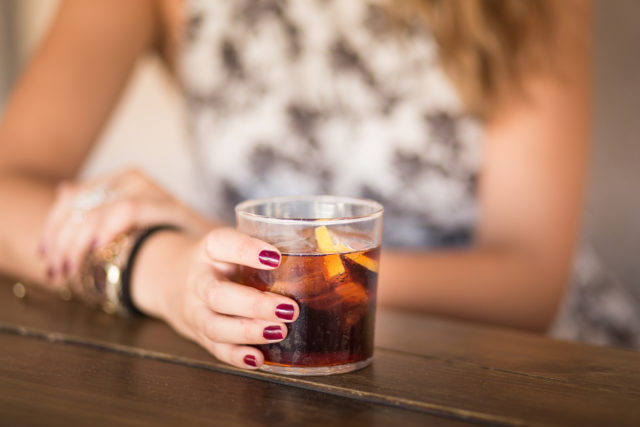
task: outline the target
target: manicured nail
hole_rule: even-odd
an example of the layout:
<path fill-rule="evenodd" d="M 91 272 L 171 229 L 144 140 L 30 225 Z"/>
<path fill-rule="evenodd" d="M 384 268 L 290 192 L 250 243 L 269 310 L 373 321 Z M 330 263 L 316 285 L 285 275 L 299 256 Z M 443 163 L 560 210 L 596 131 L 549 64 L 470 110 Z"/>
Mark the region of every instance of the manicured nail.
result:
<path fill-rule="evenodd" d="M 277 267 L 280 263 L 280 254 L 274 251 L 264 250 L 259 253 L 259 261 L 263 264 L 270 267 Z"/>
<path fill-rule="evenodd" d="M 268 340 L 279 340 L 283 338 L 284 336 L 280 327 L 281 326 L 268 326 L 270 327 L 266 327 L 263 331 L 263 337 Z"/>
<path fill-rule="evenodd" d="M 257 367 L 257 364 L 255 356 L 251 355 L 246 355 L 243 359 L 244 363 L 249 366 L 253 367 Z"/>
<path fill-rule="evenodd" d="M 275 313 L 278 318 L 285 320 L 292 320 L 294 316 L 295 311 L 293 306 L 290 304 L 281 304 L 276 307 L 276 309 Z"/>
<path fill-rule="evenodd" d="M 68 260 L 66 258 L 63 262 L 61 270 L 63 275 L 63 276 L 67 277 L 70 271 L 70 264 Z"/>

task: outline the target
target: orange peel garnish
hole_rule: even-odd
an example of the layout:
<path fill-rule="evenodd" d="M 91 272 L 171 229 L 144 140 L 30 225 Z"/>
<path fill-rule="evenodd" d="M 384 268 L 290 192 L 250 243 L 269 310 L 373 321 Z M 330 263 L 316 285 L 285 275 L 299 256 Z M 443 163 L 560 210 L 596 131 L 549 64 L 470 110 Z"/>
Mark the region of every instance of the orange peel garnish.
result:
<path fill-rule="evenodd" d="M 345 269 L 339 254 L 335 253 L 340 250 L 333 242 L 328 230 L 325 226 L 319 226 L 314 229 L 317 245 L 319 250 L 324 253 L 333 254 L 326 256 L 325 263 L 325 271 L 328 278 L 331 278 L 345 273 Z"/>
<path fill-rule="evenodd" d="M 315 228 L 315 233 L 318 249 L 324 253 L 343 253 L 352 251 L 352 249 L 336 239 L 325 226 L 320 226 Z M 360 252 L 345 253 L 345 257 L 371 271 L 377 273 L 379 269 L 379 264 L 377 260 L 367 256 Z M 344 273 L 344 266 L 338 255 L 329 257 L 332 259 L 327 259 L 327 268 L 329 277 Z"/>
<path fill-rule="evenodd" d="M 378 273 L 379 265 L 378 261 L 365 255 L 361 253 L 351 253 L 344 255 L 349 259 L 354 262 L 373 272 Z"/>

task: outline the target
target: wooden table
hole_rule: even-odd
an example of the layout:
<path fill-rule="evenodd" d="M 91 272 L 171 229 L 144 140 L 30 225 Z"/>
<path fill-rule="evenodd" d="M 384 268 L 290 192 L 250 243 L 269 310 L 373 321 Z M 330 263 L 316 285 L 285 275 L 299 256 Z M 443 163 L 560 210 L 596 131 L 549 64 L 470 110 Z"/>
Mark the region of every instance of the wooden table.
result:
<path fill-rule="evenodd" d="M 200 348 L 178 336 L 162 323 L 151 319 L 121 319 L 39 292 L 29 292 L 24 300 L 12 296 L 12 283 L 0 278 L 0 425 L 176 425 L 199 424 L 252 426 L 257 425 L 367 425 L 395 426 L 428 425 L 461 426 L 473 424 L 507 425 L 640 426 L 640 353 L 564 342 L 510 330 L 383 310 L 378 312 L 375 363 L 359 372 L 328 377 L 287 377 L 261 372 L 240 370 L 220 363 Z"/>

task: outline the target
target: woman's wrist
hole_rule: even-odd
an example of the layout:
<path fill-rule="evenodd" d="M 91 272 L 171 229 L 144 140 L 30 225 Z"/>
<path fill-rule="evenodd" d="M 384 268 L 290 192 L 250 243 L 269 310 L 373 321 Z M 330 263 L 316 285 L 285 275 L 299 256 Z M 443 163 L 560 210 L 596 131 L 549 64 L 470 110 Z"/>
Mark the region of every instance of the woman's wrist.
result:
<path fill-rule="evenodd" d="M 167 306 L 174 289 L 183 285 L 187 275 L 189 255 L 197 243 L 196 239 L 180 231 L 167 229 L 156 232 L 146 240 L 136 256 L 135 263 L 130 279 L 130 289 L 132 301 L 137 308 L 146 314 L 160 318 L 166 318 Z"/>

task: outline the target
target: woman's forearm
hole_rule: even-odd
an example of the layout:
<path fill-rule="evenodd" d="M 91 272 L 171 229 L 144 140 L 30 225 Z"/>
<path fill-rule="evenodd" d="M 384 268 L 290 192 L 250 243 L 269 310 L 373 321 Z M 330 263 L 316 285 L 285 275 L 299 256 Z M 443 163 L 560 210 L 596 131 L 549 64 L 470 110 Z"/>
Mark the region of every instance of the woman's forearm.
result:
<path fill-rule="evenodd" d="M 45 281 L 46 268 L 43 260 L 38 254 L 38 246 L 45 220 L 54 197 L 54 185 L 52 181 L 14 172 L 2 172 L 0 178 L 0 273 L 41 283 Z"/>
<path fill-rule="evenodd" d="M 531 257 L 505 250 L 477 248 L 463 251 L 435 252 L 405 252 L 391 251 L 383 252 L 378 297 L 380 305 L 406 308 L 419 311 L 450 315 L 455 317 L 511 326 L 543 332 L 553 319 L 558 304 L 563 294 L 568 272 L 546 268 Z"/>
<path fill-rule="evenodd" d="M 381 305 L 451 315 L 457 317 L 508 325 L 535 330 L 544 330 L 552 319 L 563 292 L 568 272 L 547 271 L 528 257 L 506 250 L 477 248 L 466 251 L 434 252 L 419 252 L 385 251 L 383 255 L 378 296 Z M 53 182 L 23 174 L 5 173 L 0 178 L 0 273 L 41 283 L 45 281 L 46 268 L 42 258 L 38 256 L 38 245 L 45 219 L 54 198 Z"/>
<path fill-rule="evenodd" d="M 436 313 L 536 330 L 544 330 L 552 319 L 563 291 L 568 272 L 546 271 L 529 258 L 506 250 L 476 248 L 466 251 L 436 252 L 418 252 L 386 251 L 383 255 L 379 289 L 378 293 L 380 304 Z M 53 182 L 23 174 L 5 173 L 0 178 L 0 239 L 0 273 L 35 281 L 41 283 L 45 281 L 46 267 L 38 253 L 38 245 L 45 219 L 54 197 Z"/>

